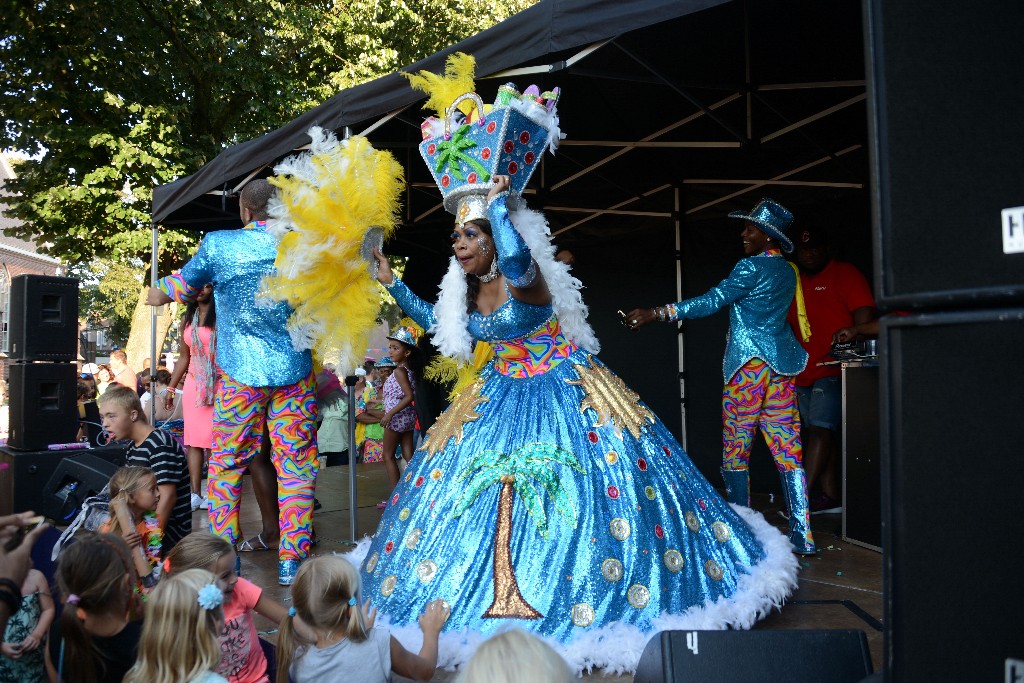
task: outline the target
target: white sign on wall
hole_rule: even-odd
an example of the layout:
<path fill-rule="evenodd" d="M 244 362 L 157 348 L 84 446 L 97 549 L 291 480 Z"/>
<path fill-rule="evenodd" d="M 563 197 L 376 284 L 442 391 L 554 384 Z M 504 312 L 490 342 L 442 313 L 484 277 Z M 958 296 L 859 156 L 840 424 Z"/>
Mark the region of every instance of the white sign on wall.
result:
<path fill-rule="evenodd" d="M 1005 209 L 1001 210 L 1002 222 L 1003 249 L 1005 254 L 1018 253 L 1024 253 L 1024 206 Z"/>

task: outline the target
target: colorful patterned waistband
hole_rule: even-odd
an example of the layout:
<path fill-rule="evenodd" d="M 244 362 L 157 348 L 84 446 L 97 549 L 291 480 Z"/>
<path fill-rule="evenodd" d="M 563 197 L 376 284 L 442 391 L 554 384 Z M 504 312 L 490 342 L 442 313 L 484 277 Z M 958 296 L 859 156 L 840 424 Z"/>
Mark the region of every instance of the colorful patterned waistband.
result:
<path fill-rule="evenodd" d="M 551 317 L 545 325 L 523 339 L 499 342 L 493 344 L 495 355 L 494 367 L 499 373 L 514 378 L 527 378 L 546 373 L 570 356 L 577 347 L 564 336 L 556 319 Z"/>

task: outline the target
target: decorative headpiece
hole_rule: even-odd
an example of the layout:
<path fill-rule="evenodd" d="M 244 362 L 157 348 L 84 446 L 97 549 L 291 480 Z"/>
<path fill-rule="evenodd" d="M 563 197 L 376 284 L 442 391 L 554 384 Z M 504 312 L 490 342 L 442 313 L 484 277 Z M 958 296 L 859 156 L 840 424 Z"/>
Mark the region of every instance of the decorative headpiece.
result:
<path fill-rule="evenodd" d="M 197 602 L 203 609 L 210 610 L 221 606 L 223 602 L 223 593 L 214 582 L 201 587 L 198 592 Z"/>
<path fill-rule="evenodd" d="M 434 107 L 441 118 L 431 117 L 421 126 L 424 140 L 419 147 L 421 154 L 442 194 L 445 209 L 454 214 L 458 225 L 487 217 L 485 198 L 491 186 L 490 181 L 493 175 L 508 175 L 511 179 L 510 192 L 521 196 L 545 149 L 554 150 L 560 138 L 556 108 L 560 92 L 558 88 L 542 93 L 537 86 L 531 86 L 521 93 L 510 83 L 500 87 L 493 105 L 485 106 L 480 96 L 473 91 L 472 73 L 475 63 L 473 56 L 457 53 L 449 56 L 445 77 L 426 72 L 415 75 L 407 74 L 412 86 L 431 95 L 426 106 Z M 453 85 L 457 88 L 453 101 L 439 99 L 451 93 Z M 466 102 L 473 104 L 466 112 Z"/>
<path fill-rule="evenodd" d="M 414 330 L 409 327 L 398 325 L 387 338 L 393 340 L 406 344 L 412 347 L 417 347 L 417 336 Z"/>
<path fill-rule="evenodd" d="M 379 369 L 382 368 L 395 368 L 396 364 L 389 356 L 385 355 L 375 362 L 375 367 Z"/>
<path fill-rule="evenodd" d="M 784 252 L 789 253 L 793 251 L 793 243 L 785 233 L 793 221 L 793 215 L 784 207 L 772 199 L 764 198 L 747 214 L 741 211 L 735 211 L 728 214 L 732 218 L 737 218 L 754 223 L 762 231 L 778 240 Z"/>

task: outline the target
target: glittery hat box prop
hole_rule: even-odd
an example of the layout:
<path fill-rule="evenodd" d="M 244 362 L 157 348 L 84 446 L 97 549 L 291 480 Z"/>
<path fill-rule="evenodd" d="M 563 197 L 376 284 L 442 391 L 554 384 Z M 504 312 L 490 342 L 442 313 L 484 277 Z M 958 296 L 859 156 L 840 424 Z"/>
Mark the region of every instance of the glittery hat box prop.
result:
<path fill-rule="evenodd" d="M 510 191 L 515 194 L 522 194 L 544 151 L 550 147 L 553 152 L 560 138 L 556 106 L 560 94 L 558 88 L 542 94 L 535 85 L 521 93 L 510 83 L 500 87 L 493 107 L 485 107 L 479 95 L 467 92 L 456 99 L 448 108 L 443 121 L 431 116 L 422 126 L 424 140 L 418 148 L 442 193 L 445 210 L 455 214 L 460 200 L 467 195 L 488 193 L 493 175 L 508 175 L 511 179 Z M 469 99 L 476 105 L 467 117 L 461 112 L 458 105 Z"/>

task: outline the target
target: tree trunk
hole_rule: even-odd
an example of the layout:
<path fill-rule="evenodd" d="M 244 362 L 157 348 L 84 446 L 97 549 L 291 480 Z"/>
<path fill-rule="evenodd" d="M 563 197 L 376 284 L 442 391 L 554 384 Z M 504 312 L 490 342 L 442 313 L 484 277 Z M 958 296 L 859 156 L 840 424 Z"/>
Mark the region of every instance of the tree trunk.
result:
<path fill-rule="evenodd" d="M 148 286 L 142 288 L 133 316 L 129 337 L 125 349 L 128 359 L 129 366 L 137 373 L 144 369 L 144 360 L 151 357 L 151 313 L 152 307 L 145 303 Z M 177 319 L 177 304 L 173 302 L 157 309 L 156 329 L 157 333 L 157 357 L 151 367 L 156 367 L 160 365 L 159 356 L 170 327 Z"/>
<path fill-rule="evenodd" d="M 494 601 L 484 614 L 483 618 L 515 618 L 534 619 L 543 618 L 541 614 L 526 602 L 519 590 L 512 563 L 510 542 L 512 522 L 511 517 L 513 502 L 513 477 L 502 477 L 502 488 L 500 493 L 497 526 L 495 534 L 493 571 L 494 577 Z"/>

